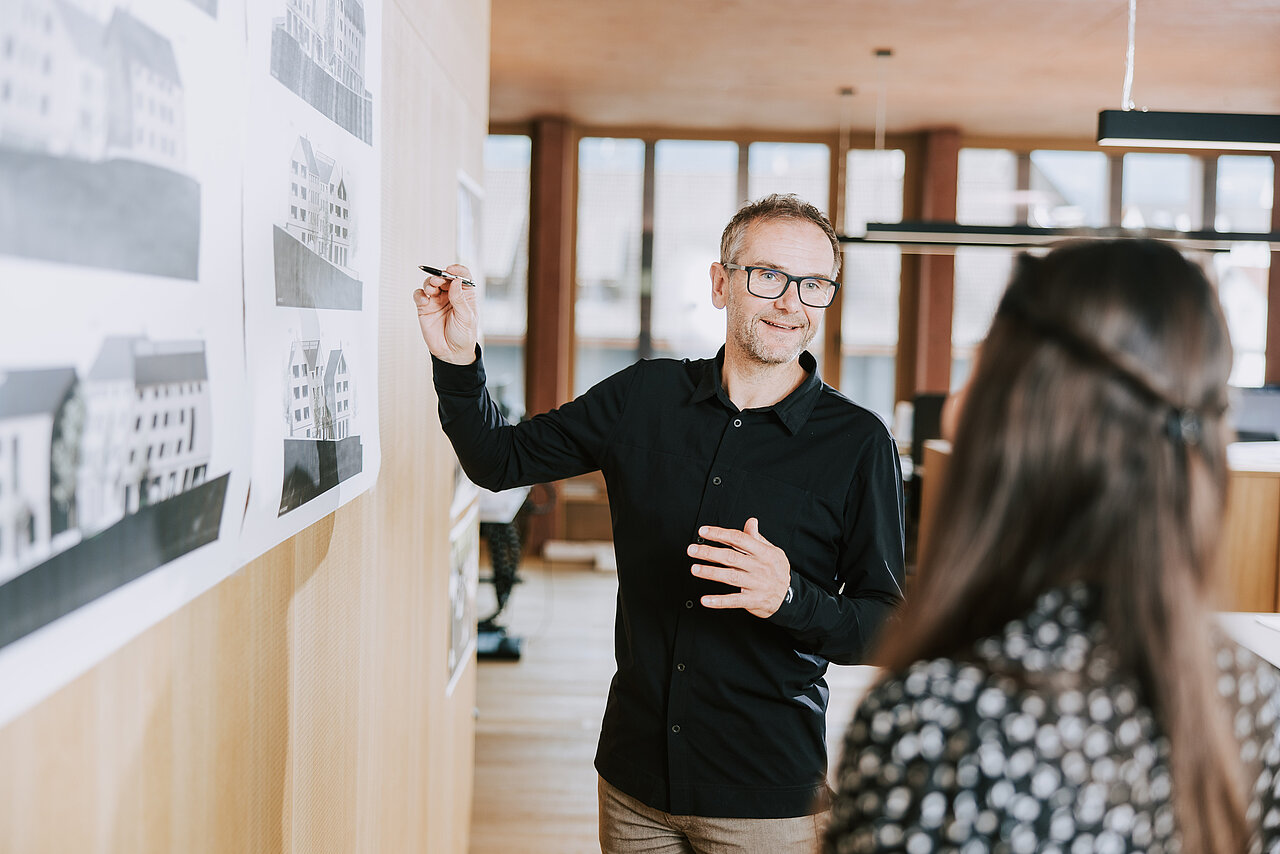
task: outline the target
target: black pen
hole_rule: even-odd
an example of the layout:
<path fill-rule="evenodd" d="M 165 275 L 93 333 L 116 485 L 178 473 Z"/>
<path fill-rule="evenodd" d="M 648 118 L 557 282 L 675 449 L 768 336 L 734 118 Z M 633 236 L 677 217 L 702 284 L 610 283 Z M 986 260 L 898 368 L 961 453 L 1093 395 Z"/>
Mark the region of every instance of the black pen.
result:
<path fill-rule="evenodd" d="M 441 269 L 425 265 L 419 265 L 419 269 L 429 274 L 458 281 L 465 287 L 476 287 L 474 282 L 461 276 L 447 272 Z"/>

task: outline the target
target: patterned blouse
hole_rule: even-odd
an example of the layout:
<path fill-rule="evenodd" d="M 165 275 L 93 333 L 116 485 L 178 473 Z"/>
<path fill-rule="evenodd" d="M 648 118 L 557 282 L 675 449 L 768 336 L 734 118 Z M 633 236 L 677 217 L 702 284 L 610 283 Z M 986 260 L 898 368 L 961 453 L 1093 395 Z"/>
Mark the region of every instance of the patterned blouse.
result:
<path fill-rule="evenodd" d="M 915 663 L 904 675 L 876 686 L 861 703 L 847 731 L 826 853 L 886 852 L 975 854 L 992 851 L 1115 854 L 1138 851 L 1165 854 L 1181 850 L 1172 805 L 1168 741 L 1141 700 L 1136 681 L 1117 675 L 1090 589 L 1078 585 L 1042 594 L 1029 616 L 1009 623 L 1001 634 L 977 642 L 972 661 L 940 659 Z M 1219 693 L 1237 705 L 1234 727 L 1246 764 L 1258 770 L 1248 817 L 1256 831 L 1250 851 L 1280 854 L 1280 672 L 1242 647 L 1227 643 L 1218 651 Z M 1082 674 L 1060 691 L 1026 687 L 1001 674 L 1052 670 Z"/>

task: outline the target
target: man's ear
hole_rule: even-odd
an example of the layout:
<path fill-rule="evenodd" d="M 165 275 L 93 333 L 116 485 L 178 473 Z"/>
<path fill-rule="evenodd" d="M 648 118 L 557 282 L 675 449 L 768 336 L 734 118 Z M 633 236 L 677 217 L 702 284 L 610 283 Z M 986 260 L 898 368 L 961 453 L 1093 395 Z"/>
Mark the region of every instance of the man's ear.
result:
<path fill-rule="evenodd" d="M 718 309 L 723 309 L 727 306 L 729 282 L 729 272 L 718 261 L 710 266 L 711 290 L 712 303 Z"/>

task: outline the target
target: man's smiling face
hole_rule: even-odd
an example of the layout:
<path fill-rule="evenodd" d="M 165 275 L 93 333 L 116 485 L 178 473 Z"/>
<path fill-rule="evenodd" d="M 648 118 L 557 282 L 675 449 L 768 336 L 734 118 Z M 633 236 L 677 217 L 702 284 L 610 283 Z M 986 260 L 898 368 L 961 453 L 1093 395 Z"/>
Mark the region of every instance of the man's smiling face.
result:
<path fill-rule="evenodd" d="M 713 301 L 718 308 L 727 308 L 727 351 L 762 365 L 786 364 L 796 359 L 815 336 L 824 309 L 810 307 L 802 304 L 794 282 L 777 299 L 763 299 L 748 293 L 746 271 L 729 271 L 717 265 L 721 274 L 713 278 Z M 831 277 L 834 266 L 831 242 L 821 228 L 805 220 L 780 219 L 756 222 L 749 226 L 738 257 L 730 260 L 739 265 L 768 267 L 795 275 Z"/>

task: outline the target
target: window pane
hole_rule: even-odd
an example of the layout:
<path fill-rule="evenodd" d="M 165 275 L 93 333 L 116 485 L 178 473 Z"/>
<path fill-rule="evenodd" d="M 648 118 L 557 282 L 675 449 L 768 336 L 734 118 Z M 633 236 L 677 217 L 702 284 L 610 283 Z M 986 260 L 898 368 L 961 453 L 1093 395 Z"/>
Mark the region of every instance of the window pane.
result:
<path fill-rule="evenodd" d="M 577 232 L 577 293 L 575 305 L 575 350 L 574 395 L 580 394 L 596 382 L 630 364 L 636 359 L 639 324 L 643 198 L 644 142 L 634 139 L 585 138 L 580 141 Z"/>
<path fill-rule="evenodd" d="M 958 247 L 955 256 L 955 279 L 952 336 L 952 366 L 950 380 L 952 391 L 963 385 L 971 369 L 974 350 L 986 335 L 1011 274 L 1014 251 L 1002 248 L 972 247 Z"/>
<path fill-rule="evenodd" d="M 1099 227 L 1108 225 L 1108 165 L 1106 155 L 1100 152 L 1040 150 L 1031 152 L 1030 189 L 1028 219 L 1030 225 L 1042 227 Z"/>
<path fill-rule="evenodd" d="M 1009 225 L 1017 223 L 1017 157 L 1009 150 L 965 148 L 959 152 L 956 221 L 963 224 L 980 225 Z"/>
<path fill-rule="evenodd" d="M 1268 305 L 1268 281 L 1271 253 L 1265 243 L 1235 243 L 1230 251 L 1211 254 L 1209 262 L 1218 284 L 1218 290 L 1231 338 L 1234 354 L 1230 383 L 1239 386 L 1263 386 L 1265 379 L 1266 324 Z"/>
<path fill-rule="evenodd" d="M 844 254 L 841 323 L 841 365 L 840 390 L 856 402 L 873 410 L 889 423 L 894 405 L 895 371 L 898 335 L 901 252 L 897 246 L 847 245 Z M 846 162 L 845 231 L 851 234 L 864 233 L 866 222 L 898 222 L 902 219 L 905 157 L 901 150 L 849 150 Z"/>
<path fill-rule="evenodd" d="M 527 320 L 527 287 L 530 166 L 531 146 L 527 136 L 491 135 L 486 140 L 484 150 L 484 180 L 486 195 L 483 210 L 483 250 L 485 361 L 491 395 L 517 417 L 524 411 L 524 344 Z"/>
<path fill-rule="evenodd" d="M 711 304 L 709 266 L 719 259 L 720 236 L 736 210 L 738 147 L 734 142 L 712 141 L 663 140 L 656 143 L 652 328 L 654 355 L 695 358 L 713 356 L 725 340 L 725 315 Z"/>
<path fill-rule="evenodd" d="M 900 222 L 902 218 L 905 155 L 902 150 L 852 150 L 847 153 L 846 166 L 846 184 L 845 229 L 848 234 L 864 233 L 866 222 Z"/>
<path fill-rule="evenodd" d="M 1271 253 L 1264 243 L 1238 243 L 1228 252 L 1214 253 L 1211 257 L 1221 300 L 1233 343 L 1234 355 L 1231 384 L 1243 386 L 1262 386 L 1265 379 L 1266 320 L 1268 308 L 1268 282 Z M 1274 165 L 1271 156 L 1226 155 L 1218 158 L 1215 228 L 1220 231 L 1271 232 L 1274 185 Z"/>
<path fill-rule="evenodd" d="M 841 348 L 842 354 L 840 390 L 854 401 L 876 412 L 888 423 L 892 419 L 895 385 L 895 364 L 898 341 L 899 299 L 901 254 L 897 246 L 859 246 L 850 246 L 844 253 L 841 323 Z"/>
<path fill-rule="evenodd" d="M 1126 228 L 1154 228 L 1187 231 L 1201 228 L 1201 198 L 1202 170 L 1199 160 L 1187 154 L 1129 153 L 1123 159 L 1122 216 L 1121 225 Z"/>
<path fill-rule="evenodd" d="M 826 214 L 829 194 L 830 149 L 823 144 L 779 143 L 751 143 L 748 150 L 748 196 L 752 201 L 773 193 L 794 193 Z"/>
<path fill-rule="evenodd" d="M 1274 165 L 1271 156 L 1220 156 L 1218 162 L 1215 230 L 1226 232 L 1270 232 L 1274 190 L 1273 175 Z"/>

